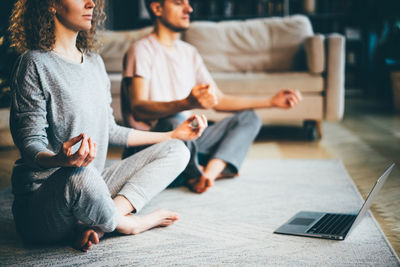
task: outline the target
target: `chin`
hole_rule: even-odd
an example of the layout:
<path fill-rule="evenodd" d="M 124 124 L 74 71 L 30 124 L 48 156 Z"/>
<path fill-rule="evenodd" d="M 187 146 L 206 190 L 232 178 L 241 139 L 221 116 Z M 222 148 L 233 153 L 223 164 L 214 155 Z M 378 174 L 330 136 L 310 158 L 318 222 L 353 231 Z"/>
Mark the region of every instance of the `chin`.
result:
<path fill-rule="evenodd" d="M 186 31 L 189 27 L 190 24 L 185 24 L 183 25 L 182 25 L 174 27 L 174 30 L 177 32 L 182 32 Z"/>
<path fill-rule="evenodd" d="M 90 31 L 90 30 L 92 27 L 92 25 L 89 26 L 81 27 L 80 31 Z"/>
<path fill-rule="evenodd" d="M 177 22 L 174 26 L 174 23 L 170 23 L 170 22 L 161 18 L 161 23 L 167 28 L 174 32 L 178 33 L 186 31 L 189 27 L 190 23 L 182 23 L 180 26 Z"/>

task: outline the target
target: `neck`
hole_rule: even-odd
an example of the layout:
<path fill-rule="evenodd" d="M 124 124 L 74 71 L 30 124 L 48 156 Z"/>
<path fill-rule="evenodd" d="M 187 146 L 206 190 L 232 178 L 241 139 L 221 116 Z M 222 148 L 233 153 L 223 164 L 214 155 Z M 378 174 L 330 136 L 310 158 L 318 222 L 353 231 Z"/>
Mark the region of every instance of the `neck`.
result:
<path fill-rule="evenodd" d="M 160 22 L 158 21 L 155 25 L 154 30 L 154 34 L 160 43 L 165 46 L 170 47 L 174 45 L 174 41 L 179 38 L 180 33 L 179 32 L 175 32 L 168 28 Z"/>
<path fill-rule="evenodd" d="M 82 56 L 81 52 L 77 49 L 76 45 L 76 41 L 78 34 L 78 32 L 67 28 L 55 18 L 55 42 L 54 46 L 52 50 L 63 57 L 76 62 L 81 62 Z"/>

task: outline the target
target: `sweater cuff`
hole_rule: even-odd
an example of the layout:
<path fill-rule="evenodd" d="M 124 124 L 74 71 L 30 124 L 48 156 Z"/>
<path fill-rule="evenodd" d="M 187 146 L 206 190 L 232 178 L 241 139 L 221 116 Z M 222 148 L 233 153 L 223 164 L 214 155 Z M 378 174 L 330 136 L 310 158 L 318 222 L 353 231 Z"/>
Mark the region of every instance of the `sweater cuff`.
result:
<path fill-rule="evenodd" d="M 25 149 L 25 152 L 24 159 L 26 159 L 26 163 L 37 170 L 46 170 L 49 168 L 44 168 L 37 164 L 37 157 L 40 152 L 46 152 L 55 154 L 54 153 L 54 152 L 50 150 L 46 147 L 44 145 L 36 144 L 30 144 L 32 145 L 28 145 Z"/>

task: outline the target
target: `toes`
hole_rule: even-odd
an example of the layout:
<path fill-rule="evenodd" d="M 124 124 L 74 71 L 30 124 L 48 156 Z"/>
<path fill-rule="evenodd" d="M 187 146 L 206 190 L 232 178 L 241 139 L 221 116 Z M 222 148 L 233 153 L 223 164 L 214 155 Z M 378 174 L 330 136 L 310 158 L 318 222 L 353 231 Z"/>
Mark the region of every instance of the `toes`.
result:
<path fill-rule="evenodd" d="M 99 238 L 96 232 L 94 230 L 89 237 L 89 240 L 93 242 L 94 244 L 98 244 L 99 242 Z"/>
<path fill-rule="evenodd" d="M 174 224 L 176 220 L 167 219 L 163 221 L 160 223 L 160 226 L 165 226 L 163 227 L 168 226 Z"/>
<path fill-rule="evenodd" d="M 161 226 L 168 226 L 174 223 L 174 221 L 168 220 L 167 220 L 163 222 L 162 221 Z"/>
<path fill-rule="evenodd" d="M 174 221 L 179 220 L 179 215 L 177 213 L 173 212 L 171 212 L 171 214 L 170 212 L 166 218 L 164 219 L 169 220 L 170 220 Z"/>
<path fill-rule="evenodd" d="M 196 193 L 205 193 L 203 192 L 207 191 L 208 187 L 200 187 L 196 189 Z"/>
<path fill-rule="evenodd" d="M 192 178 L 187 180 L 187 184 L 190 190 L 195 191 L 193 192 L 198 192 L 202 191 L 202 188 L 206 187 L 206 178 L 202 176 L 203 177 L 196 178 Z"/>
<path fill-rule="evenodd" d="M 178 213 L 163 209 L 159 209 L 154 212 L 157 213 L 158 213 L 159 218 L 163 219 L 164 220 L 171 220 L 175 221 L 179 219 L 179 215 Z"/>
<path fill-rule="evenodd" d="M 213 184 L 214 184 L 212 180 L 204 177 L 201 177 L 201 178 L 198 183 L 194 186 L 194 191 L 198 193 L 202 193 L 206 192 L 209 188 L 213 186 Z"/>
<path fill-rule="evenodd" d="M 89 250 L 90 250 L 92 243 L 93 242 L 89 241 L 81 248 L 81 251 L 86 252 Z"/>
<path fill-rule="evenodd" d="M 88 229 L 84 231 L 83 231 L 78 238 L 74 246 L 75 248 L 84 252 L 86 252 L 92 248 L 90 247 L 94 244 L 98 244 L 99 242 L 99 238 L 97 232 L 92 229 Z"/>
<path fill-rule="evenodd" d="M 89 238 L 89 233 L 86 231 L 82 233 L 82 235 L 78 241 L 77 246 L 77 248 L 83 248 L 87 245 Z"/>
<path fill-rule="evenodd" d="M 178 214 L 173 214 L 169 219 L 173 220 L 174 221 L 179 220 L 179 218 Z"/>

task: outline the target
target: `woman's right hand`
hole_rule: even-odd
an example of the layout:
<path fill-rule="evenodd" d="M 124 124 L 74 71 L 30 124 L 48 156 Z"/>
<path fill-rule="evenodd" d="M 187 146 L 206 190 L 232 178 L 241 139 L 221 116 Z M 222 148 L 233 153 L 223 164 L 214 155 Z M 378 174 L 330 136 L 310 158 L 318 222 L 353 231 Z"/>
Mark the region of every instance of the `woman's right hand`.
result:
<path fill-rule="evenodd" d="M 190 117 L 176 128 L 176 129 L 171 132 L 172 133 L 171 137 L 185 141 L 191 141 L 196 139 L 201 136 L 201 135 L 205 129 L 208 125 L 205 115 L 193 115 Z M 194 121 L 196 121 L 196 125 L 193 124 Z"/>
<path fill-rule="evenodd" d="M 84 167 L 89 165 L 95 158 L 97 149 L 95 144 L 89 136 L 89 138 L 83 133 L 63 143 L 62 147 L 59 152 L 55 156 L 56 160 L 59 166 L 66 167 Z M 81 141 L 80 149 L 74 153 L 72 153 L 72 147 Z"/>

